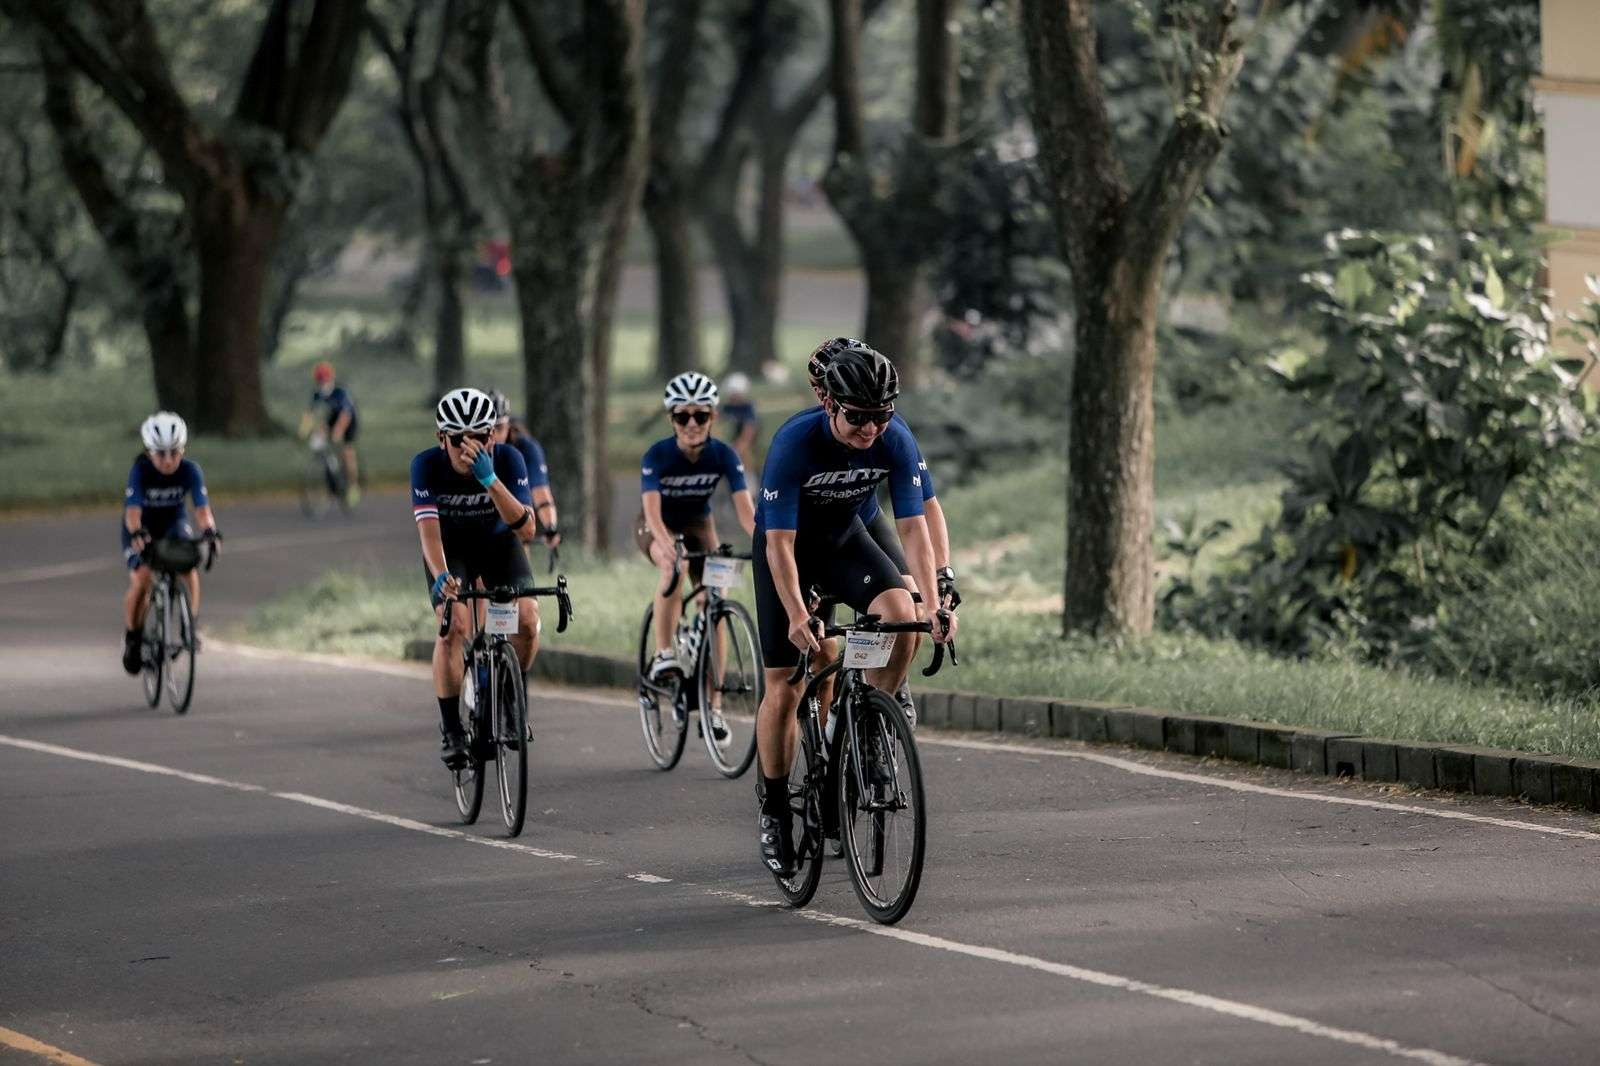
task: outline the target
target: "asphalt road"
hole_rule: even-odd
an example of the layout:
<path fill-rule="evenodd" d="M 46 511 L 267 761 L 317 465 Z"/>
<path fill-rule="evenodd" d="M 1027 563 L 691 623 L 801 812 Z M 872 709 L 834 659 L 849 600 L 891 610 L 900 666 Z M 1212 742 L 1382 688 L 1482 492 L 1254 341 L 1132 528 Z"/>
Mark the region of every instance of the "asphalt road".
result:
<path fill-rule="evenodd" d="M 44 1045 L 94 1063 L 480 1063 L 1131 1062 L 1136 1063 L 1595 1062 L 1600 1041 L 1600 928 L 1595 907 L 1600 838 L 1591 819 L 1499 803 L 1451 800 L 1062 744 L 1018 745 L 924 731 L 922 749 L 933 811 L 927 875 L 912 915 L 890 932 L 863 923 L 841 865 L 831 865 L 811 910 L 787 911 L 756 863 L 752 782 L 720 780 L 694 748 L 671 775 L 649 767 L 629 702 L 610 693 L 535 691 L 534 791 L 525 835 L 508 845 L 492 820 L 460 830 L 436 754 L 435 711 L 420 668 L 318 661 L 211 645 L 202 655 L 193 712 L 150 711 L 117 662 L 119 575 L 110 516 L 0 523 L 0 913 L 0 1063 L 38 1062 Z M 220 627 L 274 588 L 311 577 L 322 565 L 414 566 L 414 537 L 399 498 L 378 497 L 356 523 L 308 528 L 282 503 L 227 508 L 230 553 L 208 582 L 205 621 Z"/>

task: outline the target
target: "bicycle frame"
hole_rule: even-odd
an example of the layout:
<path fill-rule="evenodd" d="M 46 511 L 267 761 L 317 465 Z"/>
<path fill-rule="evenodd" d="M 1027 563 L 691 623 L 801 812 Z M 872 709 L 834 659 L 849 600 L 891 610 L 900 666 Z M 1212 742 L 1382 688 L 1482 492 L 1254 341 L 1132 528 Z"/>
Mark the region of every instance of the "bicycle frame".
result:
<path fill-rule="evenodd" d="M 694 607 L 690 627 L 697 638 L 697 648 L 693 667 L 685 670 L 684 681 L 695 679 L 706 666 L 710 642 L 705 639 L 708 622 L 718 604 L 726 598 L 720 588 L 700 583 L 683 595 L 681 610 L 686 614 Z M 685 552 L 681 535 L 675 538 L 675 554 L 673 572 L 662 591 L 663 595 L 673 595 L 682 576 L 683 563 L 694 559 L 718 556 L 750 561 L 750 554 L 732 551 L 731 545 L 720 545 L 711 551 Z M 679 689 L 652 683 L 647 675 L 641 674 L 638 678 L 639 685 L 659 698 L 673 699 Z M 703 601 L 696 603 L 703 596 Z"/>

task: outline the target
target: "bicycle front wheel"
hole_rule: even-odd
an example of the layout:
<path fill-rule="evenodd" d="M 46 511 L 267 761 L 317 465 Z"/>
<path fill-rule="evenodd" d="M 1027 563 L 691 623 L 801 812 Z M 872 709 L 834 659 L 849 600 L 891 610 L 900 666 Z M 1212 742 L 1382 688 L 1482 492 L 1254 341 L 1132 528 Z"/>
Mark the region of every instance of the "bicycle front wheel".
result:
<path fill-rule="evenodd" d="M 648 754 L 660 770 L 667 771 L 676 766 L 684 749 L 687 731 L 687 716 L 682 714 L 676 698 L 668 702 L 657 692 L 646 686 L 645 681 L 654 655 L 653 604 L 645 610 L 638 645 L 638 698 L 642 729 Z"/>
<path fill-rule="evenodd" d="M 706 749 L 715 769 L 729 779 L 739 778 L 750 766 L 755 756 L 755 718 L 764 694 L 764 678 L 755 628 L 743 604 L 723 600 L 710 620 L 708 641 L 703 645 L 700 675 L 700 712 Z"/>
<path fill-rule="evenodd" d="M 144 692 L 148 705 L 153 708 L 160 706 L 163 689 L 163 676 L 166 663 L 166 634 L 165 630 L 168 596 L 158 577 L 157 584 L 148 601 L 142 629 L 142 679 Z"/>
<path fill-rule="evenodd" d="M 464 825 L 475 823 L 480 813 L 483 798 L 486 763 L 483 750 L 484 738 L 483 716 L 474 706 L 467 716 L 466 729 L 468 745 L 468 757 L 465 766 L 452 771 L 454 797 Z M 471 655 L 467 655 L 465 668 L 468 672 L 477 668 Z M 487 693 L 476 693 L 476 699 L 481 702 L 489 697 Z"/>
<path fill-rule="evenodd" d="M 320 453 L 314 453 L 307 459 L 300 482 L 300 506 L 305 517 L 315 520 L 324 517 L 333 504 L 334 493 L 329 480 L 328 460 Z"/>
<path fill-rule="evenodd" d="M 511 838 L 519 835 L 524 825 L 527 801 L 527 771 L 528 741 L 526 691 L 520 663 L 510 643 L 503 642 L 496 645 L 494 653 L 494 746 L 503 821 Z"/>
<path fill-rule="evenodd" d="M 840 760 L 836 783 L 840 815 L 841 841 L 857 897 L 870 917 L 881 924 L 895 924 L 909 911 L 921 882 L 926 840 L 926 809 L 920 762 L 912 733 L 898 705 L 884 693 L 869 688 L 855 708 L 853 729 L 840 746 Z"/>
<path fill-rule="evenodd" d="M 823 839 L 821 805 L 826 767 L 814 719 L 801 721 L 801 735 L 788 781 L 791 818 L 795 830 L 796 874 L 788 879 L 772 874 L 786 902 L 794 908 L 804 907 L 815 894 L 821 877 L 823 862 Z"/>
<path fill-rule="evenodd" d="M 192 697 L 195 673 L 195 641 L 194 626 L 187 585 L 182 579 L 175 579 L 168 600 L 168 618 L 165 628 L 166 639 L 164 648 L 165 682 L 169 704 L 175 714 L 183 715 L 188 711 Z"/>

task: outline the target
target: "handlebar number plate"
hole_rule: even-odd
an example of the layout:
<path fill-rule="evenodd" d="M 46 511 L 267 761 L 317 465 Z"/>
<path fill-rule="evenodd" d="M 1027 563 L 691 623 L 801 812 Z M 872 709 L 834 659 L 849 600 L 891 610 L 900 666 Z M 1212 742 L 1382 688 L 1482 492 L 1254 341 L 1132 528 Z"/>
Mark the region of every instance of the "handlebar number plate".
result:
<path fill-rule="evenodd" d="M 509 636 L 517 633 L 519 628 L 517 604 L 496 604 L 492 603 L 487 606 L 486 621 L 486 629 L 489 633 Z"/>
<path fill-rule="evenodd" d="M 893 633 L 852 632 L 847 634 L 844 656 L 844 667 L 854 669 L 877 669 L 887 665 L 894 649 L 897 635 Z"/>
<path fill-rule="evenodd" d="M 740 560 L 718 556 L 708 556 L 704 561 L 703 583 L 706 587 L 726 591 L 739 583 L 742 568 Z"/>

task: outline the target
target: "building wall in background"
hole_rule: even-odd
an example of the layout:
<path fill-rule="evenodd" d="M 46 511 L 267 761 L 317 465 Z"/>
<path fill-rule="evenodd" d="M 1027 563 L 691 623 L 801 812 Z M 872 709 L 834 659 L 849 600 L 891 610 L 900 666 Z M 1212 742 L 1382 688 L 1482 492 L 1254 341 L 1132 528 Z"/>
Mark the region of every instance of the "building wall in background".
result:
<path fill-rule="evenodd" d="M 1541 11 L 1542 76 L 1535 85 L 1544 119 L 1547 172 L 1546 222 L 1560 235 L 1549 250 L 1549 271 L 1557 312 L 1577 309 L 1590 294 L 1584 279 L 1590 275 L 1600 275 L 1600 3 L 1595 0 L 1543 0 Z M 1600 385 L 1600 374 L 1589 373 L 1589 384 Z"/>

